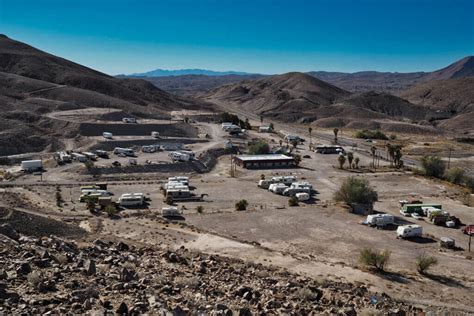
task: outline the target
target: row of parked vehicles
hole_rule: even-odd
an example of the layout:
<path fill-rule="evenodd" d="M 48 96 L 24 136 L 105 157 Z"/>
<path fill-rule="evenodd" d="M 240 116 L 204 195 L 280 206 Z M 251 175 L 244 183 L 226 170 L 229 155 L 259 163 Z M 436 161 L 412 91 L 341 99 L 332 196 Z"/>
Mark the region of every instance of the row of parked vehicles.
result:
<path fill-rule="evenodd" d="M 426 219 L 433 224 L 452 228 L 460 226 L 461 222 L 459 218 L 450 215 L 450 213 L 442 209 L 442 204 L 424 204 L 420 201 L 407 201 L 403 200 L 399 202 L 401 206 L 400 212 L 403 216 L 410 217 L 414 218 L 418 220 Z"/>
<path fill-rule="evenodd" d="M 309 182 L 303 181 L 297 181 L 297 178 L 294 176 L 277 176 L 270 179 L 263 179 L 258 182 L 258 187 L 260 188 L 267 189 L 273 193 L 281 195 L 296 197 L 300 201 L 305 201 L 309 200 L 313 191 L 313 187 Z"/>

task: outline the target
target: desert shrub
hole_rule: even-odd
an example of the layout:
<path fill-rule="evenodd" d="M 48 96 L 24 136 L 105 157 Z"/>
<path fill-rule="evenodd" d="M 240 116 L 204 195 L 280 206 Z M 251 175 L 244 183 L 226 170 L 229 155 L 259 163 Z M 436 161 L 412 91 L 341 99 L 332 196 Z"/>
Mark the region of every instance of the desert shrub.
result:
<path fill-rule="evenodd" d="M 417 271 L 421 274 L 425 274 L 429 268 L 437 264 L 438 262 L 437 258 L 436 258 L 432 256 L 428 256 L 425 254 L 421 254 L 423 255 L 419 255 L 416 260 L 416 267 Z"/>
<path fill-rule="evenodd" d="M 367 204 L 372 204 L 378 200 L 378 195 L 376 191 L 371 187 L 368 180 L 354 177 L 349 177 L 344 180 L 339 189 L 334 196 L 334 200 L 340 202 L 344 202 L 348 204 L 354 203 Z"/>
<path fill-rule="evenodd" d="M 293 207 L 294 206 L 298 206 L 298 199 L 294 196 L 293 196 L 289 198 L 288 202 L 289 206 Z"/>
<path fill-rule="evenodd" d="M 197 288 L 198 287 L 200 283 L 199 278 L 195 277 L 193 277 L 179 276 L 175 278 L 174 283 L 181 287 L 193 288 Z"/>
<path fill-rule="evenodd" d="M 248 153 L 254 155 L 262 154 L 266 154 L 270 153 L 270 148 L 268 144 L 266 142 L 262 141 L 258 141 L 258 142 L 251 144 L 248 148 Z"/>
<path fill-rule="evenodd" d="M 341 155 L 339 155 L 338 158 L 339 168 L 342 169 L 343 169 L 344 165 L 346 161 L 346 160 L 345 156 Z"/>
<path fill-rule="evenodd" d="M 456 167 L 455 167 L 445 171 L 444 178 L 448 181 L 455 184 L 459 184 L 463 181 L 464 175 L 464 170 L 460 168 Z"/>
<path fill-rule="evenodd" d="M 437 177 L 435 178 L 440 178 L 444 175 L 445 171 L 445 163 L 440 157 L 436 156 L 425 156 L 423 157 L 422 157 L 421 161 L 423 172 L 426 176 Z"/>
<path fill-rule="evenodd" d="M 198 213 L 202 213 L 204 209 L 204 207 L 200 205 L 199 206 L 198 205 L 196 209 Z"/>
<path fill-rule="evenodd" d="M 370 248 L 365 248 L 360 251 L 359 258 L 359 262 L 368 267 L 378 269 L 376 270 L 384 272 L 390 258 L 390 250 L 377 251 Z"/>
<path fill-rule="evenodd" d="M 104 210 L 107 214 L 109 217 L 113 217 L 118 214 L 118 210 L 117 209 L 114 205 L 110 204 L 111 205 L 107 205 Z"/>
<path fill-rule="evenodd" d="M 165 203 L 169 205 L 172 205 L 173 203 L 173 198 L 171 196 L 167 196 L 165 200 Z"/>
<path fill-rule="evenodd" d="M 244 199 L 243 199 L 239 201 L 235 204 L 235 208 L 237 211 L 241 211 L 246 210 L 247 206 L 248 206 L 248 202 Z"/>
<path fill-rule="evenodd" d="M 300 163 L 302 159 L 301 156 L 302 155 L 296 154 L 292 156 L 294 157 L 293 158 L 294 160 L 296 165 L 298 166 Z"/>
<path fill-rule="evenodd" d="M 470 189 L 471 193 L 474 193 L 474 178 L 470 177 L 466 177 L 464 183 L 466 187 Z"/>
<path fill-rule="evenodd" d="M 38 289 L 39 284 L 43 281 L 43 276 L 41 272 L 42 271 L 33 271 L 27 275 L 27 279 L 30 284 L 36 289 Z"/>
<path fill-rule="evenodd" d="M 297 297 L 302 301 L 312 301 L 316 300 L 318 295 L 314 291 L 310 289 L 305 287 L 306 288 L 301 288 L 296 291 L 296 297 Z"/>
<path fill-rule="evenodd" d="M 389 140 L 394 140 L 398 137 L 394 134 L 391 134 L 389 138 L 391 139 Z"/>
<path fill-rule="evenodd" d="M 364 129 L 364 130 L 356 132 L 355 136 L 356 138 L 367 139 L 373 139 L 388 140 L 388 137 L 382 132 L 378 130 L 370 130 Z"/>

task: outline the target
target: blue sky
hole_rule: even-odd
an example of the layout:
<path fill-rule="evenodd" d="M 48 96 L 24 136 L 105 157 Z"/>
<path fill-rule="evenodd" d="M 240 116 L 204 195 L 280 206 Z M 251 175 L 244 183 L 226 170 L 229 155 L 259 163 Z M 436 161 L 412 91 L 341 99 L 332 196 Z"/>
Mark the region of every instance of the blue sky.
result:
<path fill-rule="evenodd" d="M 233 70 L 266 73 L 319 70 L 350 72 L 364 70 L 395 71 L 429 71 L 443 67 L 456 60 L 474 53 L 474 0 L 439 1 L 435 0 L 287 0 L 234 0 L 101 0 L 0 0 L 0 32 L 46 51 L 110 74 L 141 72 L 156 69 L 202 68 L 216 70 Z"/>

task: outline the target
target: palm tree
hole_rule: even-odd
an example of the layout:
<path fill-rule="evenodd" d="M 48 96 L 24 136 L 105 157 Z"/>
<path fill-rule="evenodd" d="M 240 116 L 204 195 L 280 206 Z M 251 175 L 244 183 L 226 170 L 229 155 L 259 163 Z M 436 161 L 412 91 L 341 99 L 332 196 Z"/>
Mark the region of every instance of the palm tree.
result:
<path fill-rule="evenodd" d="M 386 147 L 387 149 L 388 154 L 390 161 L 390 167 L 393 167 L 393 163 L 395 151 L 395 146 L 391 145 L 393 144 L 387 143 Z"/>
<path fill-rule="evenodd" d="M 373 160 L 373 163 L 372 164 L 375 169 L 375 166 L 376 168 L 375 163 L 376 147 L 374 146 L 371 147 L 371 152 Z"/>
<path fill-rule="evenodd" d="M 335 137 L 335 141 L 336 145 L 338 141 L 338 137 L 337 137 L 339 130 L 338 128 L 334 128 L 333 132 Z"/>
<path fill-rule="evenodd" d="M 349 168 L 351 168 L 354 157 L 353 153 L 352 152 L 348 152 L 347 155 L 347 159 L 349 164 Z"/>
<path fill-rule="evenodd" d="M 359 157 L 355 157 L 354 160 L 355 166 L 357 170 L 359 167 L 359 161 L 360 161 Z"/>
<path fill-rule="evenodd" d="M 339 155 L 338 160 L 340 168 L 341 169 L 343 169 L 344 163 L 345 165 L 346 160 L 345 156 L 341 155 Z"/>

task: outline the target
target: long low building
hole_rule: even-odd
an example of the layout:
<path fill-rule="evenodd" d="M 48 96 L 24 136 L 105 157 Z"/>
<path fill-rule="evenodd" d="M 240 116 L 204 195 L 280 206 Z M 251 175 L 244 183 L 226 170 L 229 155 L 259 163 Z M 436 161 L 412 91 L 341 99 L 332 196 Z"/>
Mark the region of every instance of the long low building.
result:
<path fill-rule="evenodd" d="M 252 169 L 267 168 L 277 168 L 294 167 L 296 166 L 294 158 L 292 157 L 281 154 L 268 154 L 264 155 L 239 155 L 234 157 L 234 162 L 238 165 L 244 168 Z"/>

